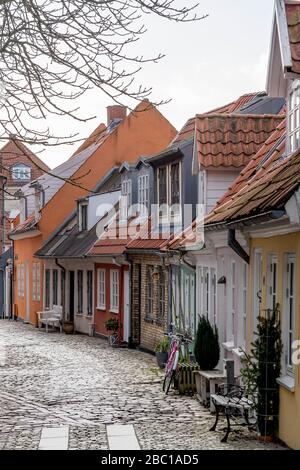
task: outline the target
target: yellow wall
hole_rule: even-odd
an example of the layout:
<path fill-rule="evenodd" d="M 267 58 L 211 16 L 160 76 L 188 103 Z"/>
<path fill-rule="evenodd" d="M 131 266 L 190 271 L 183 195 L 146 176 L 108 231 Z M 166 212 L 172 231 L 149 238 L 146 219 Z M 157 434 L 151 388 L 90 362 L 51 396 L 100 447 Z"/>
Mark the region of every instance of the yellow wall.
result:
<path fill-rule="evenodd" d="M 300 339 L 300 232 L 268 238 L 252 239 L 250 243 L 251 251 L 250 274 L 249 307 L 249 312 L 253 313 L 253 301 L 254 297 L 253 292 L 254 253 L 257 248 L 262 249 L 262 309 L 267 308 L 267 301 L 268 297 L 267 288 L 267 278 L 269 258 L 272 254 L 277 255 L 278 270 L 277 275 L 277 301 L 280 305 L 281 313 L 284 303 L 284 284 L 285 262 L 286 255 L 290 253 L 296 254 L 296 332 L 295 339 Z M 279 438 L 293 449 L 300 450 L 300 367 L 296 365 L 295 372 L 295 391 L 292 392 L 280 385 L 280 409 L 279 432 Z M 249 314 L 248 319 L 248 349 L 252 338 L 254 314 Z"/>

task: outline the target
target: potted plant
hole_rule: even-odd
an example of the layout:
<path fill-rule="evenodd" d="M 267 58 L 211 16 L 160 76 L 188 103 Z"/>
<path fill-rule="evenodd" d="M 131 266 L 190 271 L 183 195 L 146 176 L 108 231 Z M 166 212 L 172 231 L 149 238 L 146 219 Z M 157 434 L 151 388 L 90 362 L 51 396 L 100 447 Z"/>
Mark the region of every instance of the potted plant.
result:
<path fill-rule="evenodd" d="M 74 331 L 74 323 L 71 321 L 64 321 L 63 324 L 63 330 L 65 334 L 72 334 Z"/>
<path fill-rule="evenodd" d="M 218 364 L 220 357 L 220 349 L 219 342 L 218 331 L 216 326 L 212 327 L 212 326 L 207 318 L 201 315 L 199 322 L 196 338 L 194 350 L 194 354 L 197 362 L 202 370 L 207 371 L 215 369 Z"/>
<path fill-rule="evenodd" d="M 213 327 L 205 316 L 201 316 L 199 321 L 194 348 L 194 355 L 196 360 L 199 365 L 201 370 L 206 371 L 214 370 L 217 366 L 220 358 L 220 351 L 218 331 L 216 326 Z M 196 385 L 197 395 L 201 403 L 207 403 L 207 392 L 202 390 L 200 372 L 194 371 Z"/>
<path fill-rule="evenodd" d="M 157 363 L 160 368 L 164 368 L 166 363 L 168 359 L 169 343 L 168 337 L 165 337 L 156 345 L 155 350 L 156 355 Z"/>
<path fill-rule="evenodd" d="M 280 375 L 281 369 L 281 358 L 283 346 L 281 338 L 280 314 L 278 306 L 273 310 L 267 309 L 262 316 L 258 317 L 258 324 L 256 338 L 252 345 L 250 353 L 245 355 L 241 372 L 247 395 L 254 401 L 257 418 L 257 423 L 260 439 L 270 441 L 274 440 L 278 429 L 279 411 L 279 387 L 277 380 Z"/>
<path fill-rule="evenodd" d="M 119 323 L 117 319 L 111 318 L 105 322 L 105 327 L 108 332 L 111 332 L 116 333 L 118 331 L 119 327 Z"/>

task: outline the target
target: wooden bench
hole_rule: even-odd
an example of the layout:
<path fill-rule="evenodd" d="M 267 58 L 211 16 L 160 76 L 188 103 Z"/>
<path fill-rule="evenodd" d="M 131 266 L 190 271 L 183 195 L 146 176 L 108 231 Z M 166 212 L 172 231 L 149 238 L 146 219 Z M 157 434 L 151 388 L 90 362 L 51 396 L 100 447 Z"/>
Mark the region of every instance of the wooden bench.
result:
<path fill-rule="evenodd" d="M 37 312 L 38 318 L 38 325 L 40 329 L 44 323 L 45 325 L 47 334 L 48 332 L 48 328 L 49 324 L 53 329 L 57 326 L 60 330 L 61 333 L 62 331 L 62 307 L 57 305 L 53 305 L 53 307 L 51 310 L 39 311 Z"/>
<path fill-rule="evenodd" d="M 254 402 L 244 395 L 244 388 L 236 385 L 224 385 L 224 384 L 219 387 L 218 393 L 211 395 L 211 399 L 215 407 L 216 413 L 216 420 L 210 431 L 215 431 L 221 414 L 225 416 L 227 421 L 227 426 L 225 435 L 221 440 L 221 442 L 227 442 L 228 436 L 231 431 L 231 427 L 233 426 L 232 421 L 240 417 L 243 418 L 243 422 L 236 423 L 235 426 L 246 426 L 252 430 L 256 425 L 256 418 L 254 422 L 249 413 L 254 409 Z"/>

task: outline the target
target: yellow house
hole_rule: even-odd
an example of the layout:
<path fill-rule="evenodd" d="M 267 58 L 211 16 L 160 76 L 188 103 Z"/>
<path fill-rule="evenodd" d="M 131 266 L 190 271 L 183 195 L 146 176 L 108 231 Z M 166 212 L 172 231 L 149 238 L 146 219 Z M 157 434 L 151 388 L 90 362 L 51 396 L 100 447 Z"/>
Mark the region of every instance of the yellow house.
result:
<path fill-rule="evenodd" d="M 250 244 L 251 259 L 250 268 L 249 311 L 254 313 L 248 316 L 248 347 L 252 339 L 252 333 L 255 329 L 257 306 L 256 298 L 261 295 L 261 309 L 270 308 L 278 302 L 281 316 L 282 339 L 284 347 L 282 361 L 282 374 L 279 380 L 280 388 L 279 438 L 292 448 L 300 450 L 300 366 L 293 363 L 293 355 L 296 350 L 296 341 L 300 339 L 300 291 L 299 287 L 300 279 L 300 231 L 290 233 L 269 236 L 267 231 L 257 236 L 253 232 Z"/>
<path fill-rule="evenodd" d="M 248 240 L 249 263 L 248 268 L 247 310 L 247 336 L 246 347 L 249 352 L 253 340 L 259 314 L 266 308 L 274 309 L 279 303 L 283 348 L 281 375 L 278 379 L 280 394 L 279 438 L 291 448 L 300 450 L 300 357 L 300 205 L 300 148 L 293 153 L 287 151 L 286 142 L 288 138 L 288 133 L 283 122 L 239 176 L 218 206 L 205 220 L 205 231 L 228 231 L 235 240 L 232 249 L 239 253 L 238 233 Z"/>

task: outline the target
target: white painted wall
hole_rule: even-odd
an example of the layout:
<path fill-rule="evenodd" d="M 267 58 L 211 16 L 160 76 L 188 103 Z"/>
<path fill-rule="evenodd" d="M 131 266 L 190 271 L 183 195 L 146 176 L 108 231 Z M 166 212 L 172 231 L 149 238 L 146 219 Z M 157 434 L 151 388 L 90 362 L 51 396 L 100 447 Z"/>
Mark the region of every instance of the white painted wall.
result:
<path fill-rule="evenodd" d="M 241 355 L 238 348 L 245 346 L 244 337 L 243 293 L 244 280 L 243 273 L 245 263 L 239 256 L 234 253 L 232 249 L 226 246 L 227 233 L 217 234 L 213 240 L 214 235 L 209 235 L 210 239 L 206 240 L 208 248 L 201 252 L 192 254 L 194 261 L 197 267 L 196 272 L 196 311 L 197 315 L 203 315 L 204 306 L 202 282 L 203 284 L 203 268 L 210 272 L 215 268 L 217 281 L 216 288 L 216 322 L 218 329 L 221 348 L 221 357 L 219 368 L 223 367 L 223 358 L 227 358 L 234 359 L 236 375 L 239 375 L 241 366 Z M 232 323 L 232 303 L 233 297 L 231 268 L 233 260 L 235 263 L 236 274 L 235 289 L 235 313 L 234 330 Z M 241 237 L 237 238 L 247 252 L 247 242 Z M 218 284 L 218 282 L 224 275 L 226 279 L 226 284 Z M 209 308 L 209 320 L 213 324 L 212 311 Z"/>
<path fill-rule="evenodd" d="M 225 193 L 236 178 L 239 174 L 239 170 L 235 169 L 228 170 L 224 168 L 220 169 L 210 169 L 205 172 L 206 178 L 206 182 L 205 184 L 206 196 L 205 198 L 206 210 L 208 214 L 214 207 L 218 201 Z"/>

